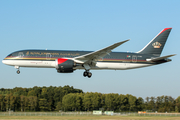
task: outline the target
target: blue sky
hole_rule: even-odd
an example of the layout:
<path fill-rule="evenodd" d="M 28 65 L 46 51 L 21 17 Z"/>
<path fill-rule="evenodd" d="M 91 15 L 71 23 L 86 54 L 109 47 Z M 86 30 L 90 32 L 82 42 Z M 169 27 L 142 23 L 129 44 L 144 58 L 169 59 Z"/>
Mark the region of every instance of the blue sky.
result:
<path fill-rule="evenodd" d="M 175 0 L 171 1 L 167 0 L 148 0 L 144 1 L 140 0 L 93 0 L 85 1 L 81 0 L 77 1 L 70 0 L 66 1 L 55 0 L 51 1 L 43 0 L 38 1 L 34 0 L 28 1 L 20 0 L 12 1 L 14 0 L 5 1 L 0 1 L 0 60 L 4 59 L 10 53 L 18 50 L 27 49 L 79 50 L 89 50 L 93 51 L 98 50 L 120 41 L 131 39 L 130 41 L 113 50 L 114 51 L 124 52 L 129 51 L 136 52 L 143 48 L 144 46 L 164 28 L 169 27 L 173 28 L 171 32 L 166 45 L 161 55 L 178 54 L 174 57 L 172 57 L 173 61 L 168 63 L 150 67 L 131 70 L 120 71 L 108 70 L 92 70 L 93 75 L 91 79 L 85 78 L 82 75 L 85 70 L 77 70 L 71 74 L 60 74 L 56 72 L 56 69 L 38 68 L 21 68 L 21 74 L 17 76 L 15 68 L 0 63 L 0 88 L 28 87 L 39 86 L 61 86 L 68 85 L 81 89 L 85 92 L 117 93 L 122 94 L 131 94 L 138 97 L 154 96 L 154 97 L 166 95 L 176 98 L 180 95 L 179 91 L 180 89 L 179 59 L 180 51 L 179 47 L 180 43 L 180 15 L 179 0 Z"/>

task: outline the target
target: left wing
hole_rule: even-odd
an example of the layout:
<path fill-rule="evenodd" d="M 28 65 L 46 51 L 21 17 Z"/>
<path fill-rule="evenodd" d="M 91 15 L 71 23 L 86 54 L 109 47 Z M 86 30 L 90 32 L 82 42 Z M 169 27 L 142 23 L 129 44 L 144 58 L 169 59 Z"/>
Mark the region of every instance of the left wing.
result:
<path fill-rule="evenodd" d="M 124 43 L 128 41 L 129 41 L 129 39 L 121 42 L 116 43 L 112 45 L 97 51 L 93 52 L 80 56 L 73 58 L 74 61 L 78 63 L 86 64 L 91 65 L 94 63 L 95 64 L 97 60 L 98 59 L 99 59 L 107 55 L 108 54 L 114 49 Z"/>

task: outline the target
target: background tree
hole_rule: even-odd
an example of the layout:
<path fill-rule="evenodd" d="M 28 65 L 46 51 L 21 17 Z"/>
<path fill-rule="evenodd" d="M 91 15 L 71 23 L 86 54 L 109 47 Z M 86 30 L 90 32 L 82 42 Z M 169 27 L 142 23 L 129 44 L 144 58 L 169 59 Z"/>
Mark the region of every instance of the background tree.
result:
<path fill-rule="evenodd" d="M 72 111 L 97 110 L 101 109 L 104 110 L 112 110 L 116 112 L 135 111 L 144 110 L 148 110 L 161 112 L 165 112 L 180 111 L 180 97 L 179 97 L 175 99 L 170 96 L 159 96 L 155 98 L 156 97 L 146 97 L 145 102 L 144 101 L 141 97 L 137 98 L 134 96 L 128 94 L 126 95 L 110 93 L 110 94 L 93 93 L 91 92 L 83 93 L 83 91 L 79 89 L 76 89 L 67 85 L 68 86 L 60 87 L 62 86 L 56 87 L 51 86 L 49 87 L 38 87 L 36 86 L 32 88 L 26 88 L 16 87 L 12 89 L 8 89 L 0 88 L 0 111 L 7 111 L 11 110 L 18 111 L 53 111 L 63 109 L 64 111 L 64 107 L 66 107 L 66 111 L 68 110 Z M 62 103 L 63 100 L 63 105 Z"/>
<path fill-rule="evenodd" d="M 170 96 L 168 96 L 168 98 L 169 106 L 168 104 L 169 112 L 174 111 L 175 111 L 175 105 L 176 107 L 175 103 L 175 99 Z"/>
<path fill-rule="evenodd" d="M 5 96 L 0 94 L 0 111 L 5 111 Z"/>
<path fill-rule="evenodd" d="M 20 107 L 20 96 L 18 95 L 13 95 L 14 97 L 14 111 L 18 111 Z"/>
<path fill-rule="evenodd" d="M 178 97 L 177 97 L 175 101 L 176 103 L 176 111 L 177 109 L 179 113 L 180 111 L 180 96 Z"/>
<path fill-rule="evenodd" d="M 36 94 L 34 90 L 33 89 L 29 91 L 27 96 L 36 96 Z"/>
<path fill-rule="evenodd" d="M 137 111 L 141 111 L 144 110 L 145 106 L 143 98 L 139 97 L 137 100 L 136 105 Z"/>
<path fill-rule="evenodd" d="M 57 111 L 62 110 L 63 106 L 62 107 L 62 102 L 58 102 L 56 108 Z"/>
<path fill-rule="evenodd" d="M 34 108 L 34 111 L 37 105 L 37 97 L 35 96 L 30 96 L 28 97 L 30 109 L 32 111 Z"/>
<path fill-rule="evenodd" d="M 76 94 L 72 93 L 68 94 L 63 97 L 62 104 L 66 111 L 73 110 L 75 110 L 75 112 L 77 107 L 76 102 Z"/>
<path fill-rule="evenodd" d="M 128 97 L 128 95 L 122 95 L 121 93 L 120 97 L 121 97 L 120 101 L 121 99 L 120 103 L 120 107 L 121 111 L 129 111 Z"/>
<path fill-rule="evenodd" d="M 29 100 L 27 96 L 24 98 L 24 111 L 29 110 Z"/>
<path fill-rule="evenodd" d="M 150 110 L 151 109 L 149 105 L 149 99 L 151 98 L 147 97 L 144 99 L 146 100 L 145 104 L 145 108 L 146 110 Z"/>
<path fill-rule="evenodd" d="M 21 95 L 20 98 L 21 112 L 24 111 L 25 103 L 25 96 L 23 95 Z"/>
<path fill-rule="evenodd" d="M 48 104 L 47 99 L 39 99 L 39 105 L 40 111 L 48 111 Z"/>
<path fill-rule="evenodd" d="M 119 95 L 117 94 L 109 93 L 111 94 L 106 94 L 105 101 L 105 103 L 107 110 L 116 110 L 119 103 L 119 102 L 115 100 L 119 100 L 117 99 Z"/>
<path fill-rule="evenodd" d="M 161 106 L 160 106 L 162 102 L 162 101 L 160 96 L 159 95 L 156 99 L 155 105 L 156 107 L 156 109 L 154 110 L 158 111 Z"/>
<path fill-rule="evenodd" d="M 136 109 L 137 98 L 135 96 L 129 95 L 128 98 L 129 107 L 129 111 L 135 111 Z"/>
<path fill-rule="evenodd" d="M 91 99 L 92 102 L 93 100 L 92 105 L 92 109 L 94 110 L 98 110 L 100 105 L 100 94 L 96 92 L 94 93 L 90 93 L 92 94 Z"/>
<path fill-rule="evenodd" d="M 82 103 L 84 94 L 82 93 L 75 93 L 76 95 L 76 110 L 74 111 L 78 110 L 79 110 L 79 111 L 83 109 L 82 107 Z"/>
<path fill-rule="evenodd" d="M 6 94 L 5 99 L 6 107 L 6 111 L 9 111 L 10 109 L 10 94 Z"/>
<path fill-rule="evenodd" d="M 53 98 L 54 96 L 54 87 L 51 86 L 47 88 L 47 96 L 48 94 L 47 100 L 49 104 L 48 105 L 48 109 L 51 111 L 55 110 L 55 107 L 54 102 L 55 102 Z"/>
<path fill-rule="evenodd" d="M 101 94 L 100 97 L 100 102 L 99 109 L 100 107 L 103 111 L 104 110 L 106 106 L 105 105 L 105 98 L 106 94 Z"/>
<path fill-rule="evenodd" d="M 54 90 L 54 96 L 53 97 L 54 101 L 54 105 L 57 106 L 57 103 L 58 105 L 60 101 L 62 105 L 62 99 L 64 95 L 62 91 L 62 87 L 56 87 Z"/>
<path fill-rule="evenodd" d="M 121 112 L 121 98 L 122 100 L 121 96 L 122 95 L 116 94 L 115 95 L 115 109 L 117 112 Z"/>
<path fill-rule="evenodd" d="M 83 99 L 83 103 L 85 110 L 89 111 L 90 109 L 91 107 L 92 109 L 92 101 L 93 103 L 92 99 L 91 101 L 92 93 L 87 92 L 86 94 L 85 92 Z"/>
<path fill-rule="evenodd" d="M 176 105 L 175 107 L 175 112 L 178 113 L 179 111 L 178 107 Z"/>
<path fill-rule="evenodd" d="M 151 96 L 153 97 L 150 97 L 150 102 L 149 100 L 148 106 L 149 110 L 155 111 L 155 97 Z"/>

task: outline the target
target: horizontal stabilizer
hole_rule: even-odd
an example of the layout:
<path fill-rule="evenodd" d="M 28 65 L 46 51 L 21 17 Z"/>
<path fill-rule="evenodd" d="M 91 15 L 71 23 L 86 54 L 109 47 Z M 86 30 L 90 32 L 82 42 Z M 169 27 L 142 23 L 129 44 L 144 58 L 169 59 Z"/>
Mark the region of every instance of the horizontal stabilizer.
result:
<path fill-rule="evenodd" d="M 172 54 L 174 55 L 170 55 L 159 57 L 154 58 L 150 59 L 145 59 L 148 61 L 156 62 L 157 61 L 165 59 L 169 57 L 175 56 L 177 54 Z"/>

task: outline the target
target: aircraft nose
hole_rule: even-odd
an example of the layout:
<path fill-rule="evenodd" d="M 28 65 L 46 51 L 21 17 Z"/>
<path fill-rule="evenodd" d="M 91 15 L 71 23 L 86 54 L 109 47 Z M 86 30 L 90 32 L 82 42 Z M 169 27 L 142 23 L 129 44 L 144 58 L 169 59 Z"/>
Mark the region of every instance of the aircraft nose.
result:
<path fill-rule="evenodd" d="M 4 60 L 1 61 L 3 62 L 1 63 L 6 64 L 6 61 Z"/>
<path fill-rule="evenodd" d="M 4 59 L 3 58 L 2 63 L 8 65 L 13 65 L 13 62 L 9 60 Z"/>
<path fill-rule="evenodd" d="M 8 65 L 8 61 L 4 59 L 3 58 L 2 63 Z"/>

